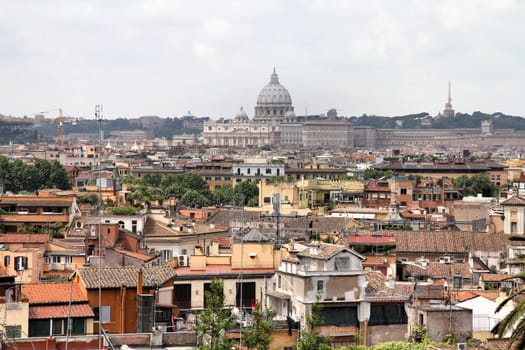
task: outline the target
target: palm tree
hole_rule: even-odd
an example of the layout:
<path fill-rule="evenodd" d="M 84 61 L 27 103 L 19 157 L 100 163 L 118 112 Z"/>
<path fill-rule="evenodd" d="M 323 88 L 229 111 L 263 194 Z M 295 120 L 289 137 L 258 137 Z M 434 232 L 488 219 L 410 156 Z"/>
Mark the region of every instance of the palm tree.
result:
<path fill-rule="evenodd" d="M 506 315 L 491 331 L 494 334 L 501 338 L 503 338 L 508 332 L 512 332 L 507 347 L 509 350 L 514 344 L 519 349 L 525 349 L 525 298 L 521 297 L 525 295 L 525 289 L 514 291 L 512 291 L 510 295 L 498 305 L 495 311 L 498 312 L 509 302 L 519 299 L 513 310 Z M 525 279 L 525 272 L 521 272 L 521 273 L 514 275 L 503 280 L 511 280 L 518 279 L 523 282 Z"/>

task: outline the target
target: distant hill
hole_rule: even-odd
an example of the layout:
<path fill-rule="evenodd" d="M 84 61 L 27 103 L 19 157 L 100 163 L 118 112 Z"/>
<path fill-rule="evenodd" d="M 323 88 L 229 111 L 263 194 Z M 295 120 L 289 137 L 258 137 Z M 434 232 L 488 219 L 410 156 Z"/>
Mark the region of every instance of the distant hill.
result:
<path fill-rule="evenodd" d="M 446 129 L 469 128 L 480 128 L 483 120 L 492 120 L 495 129 L 506 129 L 525 130 L 525 118 L 498 113 L 488 114 L 477 111 L 472 114 L 458 113 L 453 118 L 439 117 L 432 117 L 426 112 L 408 115 L 387 117 L 385 116 L 365 115 L 358 117 L 351 117 L 347 119 L 357 126 L 371 126 L 380 129 Z M 195 124 L 186 124 L 183 118 L 162 118 L 160 124 L 149 128 L 142 125 L 138 119 L 119 118 L 103 120 L 102 128 L 107 136 L 111 131 L 122 130 L 145 130 L 153 137 L 165 137 L 170 140 L 173 135 L 186 134 L 196 134 L 202 132 L 200 128 L 183 126 Z M 57 133 L 57 124 L 52 122 L 43 124 L 32 124 L 26 120 L 22 123 L 7 122 L 0 120 L 0 144 L 35 142 L 39 140 L 44 141 L 51 141 L 56 139 Z M 97 122 L 93 120 L 81 120 L 76 125 L 64 124 L 64 134 L 73 133 L 91 133 L 98 128 Z M 306 116 L 308 120 L 317 119 L 321 116 Z M 300 120 L 305 117 L 299 116 Z"/>
<path fill-rule="evenodd" d="M 360 117 L 350 117 L 349 119 L 354 125 L 365 126 L 371 126 L 383 129 L 391 129 L 395 128 L 402 129 L 445 129 L 468 128 L 480 128 L 483 120 L 492 120 L 495 129 L 506 129 L 525 130 L 525 118 L 498 113 L 488 114 L 477 111 L 472 114 L 458 113 L 452 118 L 442 117 L 431 117 L 428 113 L 422 112 L 422 113 L 390 117 L 364 115 Z"/>

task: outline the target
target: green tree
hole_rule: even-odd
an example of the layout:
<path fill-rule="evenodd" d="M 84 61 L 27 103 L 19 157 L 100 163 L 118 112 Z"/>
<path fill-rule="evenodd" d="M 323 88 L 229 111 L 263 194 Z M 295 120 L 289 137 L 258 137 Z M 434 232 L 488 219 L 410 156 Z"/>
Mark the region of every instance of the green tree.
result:
<path fill-rule="evenodd" d="M 230 317 L 231 311 L 224 307 L 224 284 L 222 279 L 213 279 L 211 283 L 210 290 L 205 292 L 206 308 L 197 315 L 197 322 L 194 328 L 197 333 L 198 344 L 198 349 L 203 350 L 231 350 L 231 340 L 227 337 L 226 332 L 233 326 L 233 319 Z"/>
<path fill-rule="evenodd" d="M 508 332 L 512 332 L 506 349 L 514 348 L 521 349 L 525 349 L 525 300 L 523 297 L 525 294 L 525 289 L 520 290 L 512 293 L 504 300 L 500 303 L 496 309 L 496 312 L 498 312 L 511 301 L 516 301 L 517 303 L 512 311 L 507 314 L 491 331 L 493 334 L 498 335 L 499 338 L 503 338 Z M 517 279 L 524 283 L 525 279 L 525 271 L 503 280 L 508 280 Z"/>
<path fill-rule="evenodd" d="M 207 183 L 200 175 L 196 174 L 179 174 L 175 175 L 170 175 L 163 177 L 160 183 L 160 187 L 164 193 L 168 196 L 173 196 L 176 198 L 180 198 L 184 195 L 186 191 L 190 190 L 194 190 L 198 192 L 207 198 L 211 198 L 211 193 L 209 187 Z"/>
<path fill-rule="evenodd" d="M 117 206 L 119 207 L 114 207 L 110 208 L 111 213 L 115 215 L 134 215 L 137 213 L 138 209 L 134 207 L 130 206 Z"/>
<path fill-rule="evenodd" d="M 63 167 L 57 160 L 51 163 L 50 175 L 45 187 L 52 188 L 58 188 L 62 190 L 67 190 L 71 189 L 71 185 L 67 173 Z"/>
<path fill-rule="evenodd" d="M 213 193 L 213 203 L 217 205 L 234 205 L 234 197 L 235 193 L 233 187 L 229 185 L 225 186 L 223 186 L 214 190 Z"/>
<path fill-rule="evenodd" d="M 481 194 L 484 196 L 493 196 L 496 194 L 497 188 L 491 181 L 487 173 L 482 173 L 469 176 L 463 175 L 459 177 L 452 180 L 454 186 L 464 188 L 466 194 L 470 195 L 474 195 Z"/>
<path fill-rule="evenodd" d="M 393 172 L 390 170 L 385 170 L 370 169 L 366 169 L 363 174 L 363 178 L 364 180 L 377 179 L 384 177 L 389 177 L 393 175 Z"/>
<path fill-rule="evenodd" d="M 297 343 L 297 350 L 331 350 L 330 342 L 330 338 L 327 336 L 323 336 L 319 334 L 316 328 L 322 326 L 323 322 L 322 316 L 321 314 L 322 306 L 320 303 L 320 295 L 316 295 L 316 300 L 311 306 L 311 310 L 306 319 L 306 323 L 307 327 L 301 331 L 301 335 Z"/>
<path fill-rule="evenodd" d="M 253 323 L 243 331 L 242 336 L 244 346 L 245 344 L 249 349 L 268 350 L 272 340 L 271 334 L 274 328 L 273 317 L 277 314 L 271 309 L 263 309 L 261 304 L 259 302 L 252 314 Z"/>
<path fill-rule="evenodd" d="M 248 181 L 244 181 L 235 185 L 234 189 L 235 195 L 235 204 L 244 206 L 251 202 L 252 204 L 254 198 L 258 201 L 259 191 L 257 182 Z"/>
<path fill-rule="evenodd" d="M 186 191 L 180 200 L 180 203 L 185 206 L 192 208 L 201 208 L 205 206 L 209 205 L 209 200 L 203 195 L 197 191 L 192 189 Z"/>

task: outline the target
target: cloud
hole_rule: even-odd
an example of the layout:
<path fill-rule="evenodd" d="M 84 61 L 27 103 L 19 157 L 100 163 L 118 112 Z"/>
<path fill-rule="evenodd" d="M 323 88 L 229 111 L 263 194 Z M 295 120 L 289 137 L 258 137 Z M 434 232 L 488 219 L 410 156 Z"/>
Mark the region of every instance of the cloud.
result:
<path fill-rule="evenodd" d="M 290 91 L 297 110 L 302 112 L 306 104 L 310 113 L 322 113 L 335 106 L 347 114 L 370 114 L 395 115 L 424 111 L 435 113 L 442 109 L 448 80 L 453 81 L 456 110 L 467 112 L 479 109 L 481 102 L 489 111 L 491 102 L 503 112 L 523 115 L 523 104 L 509 91 L 520 91 L 522 85 L 516 77 L 524 74 L 525 42 L 517 36 L 524 31 L 525 4 L 520 1 L 486 1 L 366 0 L 300 1 L 256 0 L 248 2 L 238 0 L 224 1 L 143 0 L 83 1 L 44 0 L 23 2 L 0 2 L 0 46 L 3 50 L 0 60 L 1 92 L 3 97 L 0 112 L 14 115 L 61 105 L 72 114 L 91 115 L 94 103 L 103 103 L 109 115 L 133 117 L 142 114 L 181 115 L 190 109 L 195 113 L 214 117 L 234 115 L 241 104 L 250 112 L 260 90 L 268 81 L 271 70 L 276 65 L 282 82 Z"/>

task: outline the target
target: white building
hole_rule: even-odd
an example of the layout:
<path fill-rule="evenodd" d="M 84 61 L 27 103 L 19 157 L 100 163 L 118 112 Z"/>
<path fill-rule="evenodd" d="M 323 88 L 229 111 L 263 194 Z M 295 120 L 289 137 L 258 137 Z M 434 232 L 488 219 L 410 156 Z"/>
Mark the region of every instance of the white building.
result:
<path fill-rule="evenodd" d="M 270 82 L 263 88 L 259 94 L 255 108 L 255 116 L 252 121 L 242 107 L 234 120 L 227 120 L 221 119 L 217 121 L 208 121 L 203 124 L 203 143 L 211 146 L 254 147 L 261 147 L 265 145 L 272 145 L 279 144 L 280 140 L 280 124 L 288 112 L 293 112 L 293 108 L 291 98 L 287 89 L 279 83 L 278 76 L 274 70 Z"/>

